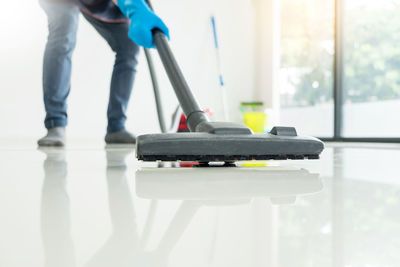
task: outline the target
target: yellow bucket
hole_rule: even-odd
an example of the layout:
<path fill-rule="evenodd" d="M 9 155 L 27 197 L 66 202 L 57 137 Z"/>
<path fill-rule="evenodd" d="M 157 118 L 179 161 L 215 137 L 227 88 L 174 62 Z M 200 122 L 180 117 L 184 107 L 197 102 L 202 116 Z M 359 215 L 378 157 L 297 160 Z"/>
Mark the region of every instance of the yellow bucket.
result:
<path fill-rule="evenodd" d="M 264 130 L 266 125 L 267 119 L 267 115 L 263 112 L 248 112 L 243 114 L 244 120 L 245 125 L 251 129 L 256 133 L 264 133 Z"/>

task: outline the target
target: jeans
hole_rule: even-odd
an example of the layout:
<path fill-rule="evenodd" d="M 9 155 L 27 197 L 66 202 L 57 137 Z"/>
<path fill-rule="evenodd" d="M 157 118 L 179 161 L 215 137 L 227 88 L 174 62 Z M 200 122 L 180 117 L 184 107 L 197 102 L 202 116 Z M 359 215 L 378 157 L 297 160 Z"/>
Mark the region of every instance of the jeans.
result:
<path fill-rule="evenodd" d="M 43 68 L 43 94 L 46 113 L 45 124 L 45 128 L 66 127 L 68 120 L 66 101 L 70 91 L 71 83 L 71 59 L 76 43 L 76 37 L 80 12 L 77 7 L 67 3 L 55 2 L 41 0 L 40 2 L 48 17 L 48 25 L 49 33 L 44 55 Z M 83 14 L 86 19 L 107 42 L 116 55 L 112 76 L 109 100 L 107 112 L 108 123 L 107 132 L 115 132 L 125 129 L 126 111 L 130 97 L 135 77 L 139 47 L 128 38 L 129 23 L 108 23 L 97 20 L 85 14 Z"/>

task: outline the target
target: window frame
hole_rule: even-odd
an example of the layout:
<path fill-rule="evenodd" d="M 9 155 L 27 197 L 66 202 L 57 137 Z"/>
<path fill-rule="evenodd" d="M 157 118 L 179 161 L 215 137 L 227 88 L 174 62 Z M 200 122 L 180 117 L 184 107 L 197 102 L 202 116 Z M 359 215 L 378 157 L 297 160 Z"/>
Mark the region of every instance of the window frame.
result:
<path fill-rule="evenodd" d="M 355 142 L 368 142 L 391 143 L 400 143 L 400 137 L 393 137 L 388 138 L 384 137 L 343 137 L 343 120 L 344 98 L 343 75 L 344 64 L 343 59 L 343 39 L 344 5 L 346 0 L 335 0 L 335 24 L 334 36 L 335 44 L 334 65 L 333 69 L 334 75 L 333 94 L 334 104 L 334 132 L 333 137 L 325 138 L 327 137 L 320 137 L 321 140 L 326 141 Z"/>

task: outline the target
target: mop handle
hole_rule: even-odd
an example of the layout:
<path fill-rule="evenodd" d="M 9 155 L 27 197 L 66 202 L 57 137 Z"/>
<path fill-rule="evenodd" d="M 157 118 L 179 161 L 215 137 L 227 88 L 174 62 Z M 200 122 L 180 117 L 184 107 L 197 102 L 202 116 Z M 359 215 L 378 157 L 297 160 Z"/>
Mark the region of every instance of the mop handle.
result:
<path fill-rule="evenodd" d="M 217 53 L 217 61 L 218 66 L 219 76 L 220 85 L 223 86 L 224 86 L 224 81 L 222 73 L 220 64 L 219 51 L 219 45 L 217 33 L 216 26 L 215 16 L 211 16 L 211 20 L 213 32 L 214 42 Z"/>

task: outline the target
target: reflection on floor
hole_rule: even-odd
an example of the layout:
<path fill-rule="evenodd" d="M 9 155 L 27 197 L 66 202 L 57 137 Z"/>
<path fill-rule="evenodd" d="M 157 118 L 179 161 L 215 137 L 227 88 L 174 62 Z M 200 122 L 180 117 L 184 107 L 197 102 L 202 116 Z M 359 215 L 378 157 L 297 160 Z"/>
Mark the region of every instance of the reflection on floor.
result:
<path fill-rule="evenodd" d="M 0 147 L 0 209 L 2 217 L 0 224 L 0 266 L 55 266 L 59 267 L 80 266 L 155 266 L 286 266 L 397 266 L 400 261 L 400 192 L 399 167 L 400 150 L 383 147 L 352 147 L 334 146 L 328 147 L 319 161 L 300 161 L 268 162 L 267 167 L 245 168 L 160 168 L 154 163 L 143 163 L 135 161 L 133 148 L 117 147 L 100 148 L 96 147 L 36 150 L 30 147 Z"/>

